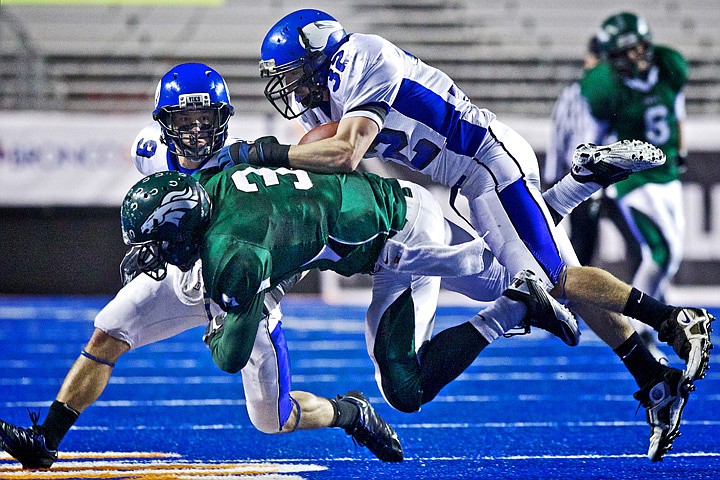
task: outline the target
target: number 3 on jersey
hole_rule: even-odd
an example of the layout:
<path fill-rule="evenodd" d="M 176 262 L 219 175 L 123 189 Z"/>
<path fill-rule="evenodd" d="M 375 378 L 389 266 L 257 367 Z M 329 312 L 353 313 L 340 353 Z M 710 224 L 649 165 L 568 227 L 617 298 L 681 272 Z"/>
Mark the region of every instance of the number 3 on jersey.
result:
<path fill-rule="evenodd" d="M 307 172 L 302 170 L 293 170 L 282 167 L 276 169 L 250 167 L 234 172 L 231 177 L 237 189 L 244 192 L 257 192 L 258 188 L 255 183 L 251 183 L 248 179 L 248 175 L 253 173 L 261 177 L 263 184 L 267 187 L 280 184 L 278 175 L 294 175 L 297 180 L 293 184 L 294 188 L 298 190 L 307 190 L 313 187 L 312 182 Z"/>

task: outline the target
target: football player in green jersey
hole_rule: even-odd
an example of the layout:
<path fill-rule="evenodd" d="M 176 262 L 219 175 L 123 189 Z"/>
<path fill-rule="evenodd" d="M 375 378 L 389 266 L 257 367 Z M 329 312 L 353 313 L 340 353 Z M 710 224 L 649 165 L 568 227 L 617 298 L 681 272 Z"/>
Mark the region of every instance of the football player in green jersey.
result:
<path fill-rule="evenodd" d="M 640 248 L 640 262 L 631 284 L 655 298 L 663 298 L 666 287 L 678 268 L 682 257 L 684 221 L 680 175 L 685 156 L 681 129 L 685 114 L 685 99 L 683 90 L 688 78 L 688 64 L 679 52 L 668 47 L 654 44 L 648 24 L 644 18 L 633 13 L 623 12 L 607 17 L 597 34 L 600 51 L 604 61 L 586 72 L 581 82 L 581 91 L 589 106 L 591 118 L 599 135 L 597 143 L 606 141 L 606 135 L 616 136 L 618 140 L 637 139 L 646 141 L 662 149 L 667 159 L 663 165 L 634 174 L 609 188 L 616 190 L 618 205 Z M 652 330 L 638 322 L 636 327 L 646 341 L 655 342 L 655 335 Z"/>
<path fill-rule="evenodd" d="M 187 269 L 198 258 L 202 259 L 204 284 L 211 298 L 228 313 L 223 321 L 209 323 L 205 338 L 217 365 L 231 373 L 246 368 L 256 335 L 269 330 L 261 324 L 264 293 L 289 278 L 309 268 L 331 269 L 342 274 L 373 273 L 373 298 L 366 317 L 366 341 L 369 354 L 374 363 L 377 383 L 386 401 L 400 411 L 413 412 L 434 398 L 442 387 L 458 376 L 488 344 L 514 327 L 533 325 L 553 333 L 569 345 L 576 345 L 580 337 L 573 315 L 552 298 L 538 276 L 528 271 L 520 272 L 503 295 L 469 321 L 431 336 L 440 280 L 438 271 L 465 277 L 486 268 L 475 260 L 484 257 L 485 244 L 481 239 L 457 246 L 445 246 L 444 220 L 439 205 L 428 191 L 414 184 L 365 174 L 317 174 L 285 168 L 260 167 L 244 164 L 213 175 L 211 168 L 195 174 L 200 181 L 176 172 L 160 173 L 144 178 L 129 191 L 122 206 L 123 235 L 127 244 L 141 246 L 142 269 L 149 273 L 168 263 Z M 682 411 L 693 385 L 683 372 L 654 362 L 652 371 L 643 372 L 649 382 L 636 395 L 646 406 L 653 431 L 651 437 L 652 460 L 661 459 L 678 434 Z M 426 255 L 414 257 L 409 269 L 400 254 L 422 249 Z M 294 409 L 290 419 L 301 419 L 302 407 L 290 391 Z M 699 309 L 677 309 L 684 315 L 705 315 Z M 386 436 L 370 435 L 377 445 L 387 445 Z M 332 413 L 313 427 L 331 426 Z M 666 380 L 671 377 L 682 380 L 675 384 Z M 395 249 L 398 242 L 408 248 Z M 426 252 L 439 252 L 436 258 Z"/>
<path fill-rule="evenodd" d="M 453 247 L 445 245 L 445 222 L 439 204 L 427 190 L 413 184 L 366 174 L 314 174 L 299 170 L 240 165 L 221 172 L 209 168 L 195 173 L 196 179 L 180 172 L 160 172 L 140 180 L 128 193 L 122 205 L 122 225 L 125 242 L 139 247 L 139 267 L 159 279 L 166 263 L 188 270 L 198 258 L 202 259 L 204 284 L 209 297 L 228 313 L 211 321 L 204 337 L 216 364 L 230 373 L 253 367 L 249 356 L 266 347 L 269 356 L 278 358 L 280 393 L 293 410 L 283 431 L 334 426 L 342 412 L 332 408 L 330 399 L 313 398 L 314 424 L 308 425 L 305 413 L 308 404 L 305 394 L 291 391 L 287 353 L 277 353 L 279 342 L 258 343 L 257 337 L 272 337 L 277 327 L 263 312 L 266 294 L 290 278 L 310 268 L 330 269 L 342 274 L 374 273 L 373 299 L 367 313 L 366 340 L 380 389 L 387 401 L 399 411 L 414 412 L 436 395 L 442 387 L 459 375 L 490 342 L 519 325 L 527 331 L 531 325 L 550 331 L 571 346 L 578 344 L 579 332 L 573 314 L 556 302 L 532 272 L 521 272 L 501 297 L 471 320 L 431 338 L 440 286 L 439 276 L 423 276 L 410 272 L 449 272 L 461 276 L 483 271 L 482 239 Z M 380 426 L 368 425 L 364 433 L 352 435 L 381 459 L 402 460 L 402 449 L 392 429 L 383 422 Z M 435 258 L 414 259 L 407 268 L 402 255 L 418 247 L 437 252 Z M 419 361 L 417 353 L 422 345 L 425 351 Z M 437 362 L 443 355 L 453 361 Z"/>

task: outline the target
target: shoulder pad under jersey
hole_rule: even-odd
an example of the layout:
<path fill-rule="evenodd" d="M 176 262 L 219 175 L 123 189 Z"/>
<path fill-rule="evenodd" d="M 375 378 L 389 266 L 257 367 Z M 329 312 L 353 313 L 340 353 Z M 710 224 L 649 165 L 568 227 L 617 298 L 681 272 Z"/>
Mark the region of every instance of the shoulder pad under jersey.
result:
<path fill-rule="evenodd" d="M 160 141 L 161 130 L 158 122 L 152 122 L 141 130 L 136 137 L 131 146 L 130 154 L 137 169 L 141 174 L 146 175 L 167 170 L 167 146 Z"/>

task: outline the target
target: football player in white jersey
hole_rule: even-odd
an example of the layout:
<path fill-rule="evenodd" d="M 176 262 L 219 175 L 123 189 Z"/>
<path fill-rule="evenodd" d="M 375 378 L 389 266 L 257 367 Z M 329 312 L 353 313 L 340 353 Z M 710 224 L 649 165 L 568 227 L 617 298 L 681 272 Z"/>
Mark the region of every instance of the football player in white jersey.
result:
<path fill-rule="evenodd" d="M 32 428 L 19 427 L 0 420 L 0 446 L 27 468 L 50 468 L 57 458 L 59 445 L 82 411 L 95 402 L 107 385 L 117 360 L 127 351 L 168 338 L 200 325 L 215 326 L 224 314 L 216 303 L 205 297 L 199 260 L 186 273 L 171 264 L 140 274 L 148 261 L 141 248 L 135 247 L 127 254 L 121 265 L 124 287 L 96 316 L 94 333 L 67 375 L 43 423 L 38 425 L 38 414 L 31 412 Z M 377 456 L 386 461 L 402 461 L 402 448 L 393 430 L 374 410 L 362 393 L 353 390 L 334 399 L 320 398 L 309 392 L 291 391 L 289 358 L 280 320 L 281 315 L 278 303 L 287 289 L 300 278 L 294 278 L 265 295 L 265 315 L 260 324 L 248 365 L 241 372 L 248 414 L 255 427 L 266 433 L 287 433 L 295 430 L 334 427 L 343 428 L 358 443 L 367 447 Z M 131 155 L 138 170 L 144 175 L 168 170 L 191 173 L 199 169 L 218 166 L 218 152 L 227 140 L 227 126 L 233 111 L 225 81 L 216 71 L 204 64 L 188 63 L 173 67 L 159 82 L 155 97 L 154 122 L 139 133 L 132 146 Z"/>
<path fill-rule="evenodd" d="M 346 32 L 338 20 L 319 10 L 307 9 L 290 13 L 269 29 L 261 48 L 260 75 L 269 78 L 264 94 L 286 119 L 298 118 L 306 129 L 332 121 L 339 121 L 335 136 L 305 145 L 284 145 L 273 143 L 244 144 L 235 149 L 235 161 L 327 172 L 355 170 L 363 157 L 376 157 L 406 165 L 463 194 L 469 201 L 472 225 L 511 275 L 525 269 L 536 271 L 554 296 L 564 299 L 619 356 L 641 388 L 636 395 L 647 410 L 651 431 L 649 457 L 656 462 L 670 449 L 678 432 L 681 414 L 694 381 L 704 375 L 710 352 L 709 324 L 712 318 L 704 309 L 678 308 L 663 304 L 597 268 L 579 266 L 566 234 L 556 227 L 551 214 L 561 217 L 592 193 L 635 172 L 663 164 L 665 155 L 645 142 L 629 141 L 601 147 L 586 143 L 577 149 L 572 173 L 542 195 L 536 157 L 529 144 L 491 112 L 474 105 L 447 75 L 378 36 Z M 687 364 L 684 373 L 657 363 L 622 313 L 654 327 Z"/>

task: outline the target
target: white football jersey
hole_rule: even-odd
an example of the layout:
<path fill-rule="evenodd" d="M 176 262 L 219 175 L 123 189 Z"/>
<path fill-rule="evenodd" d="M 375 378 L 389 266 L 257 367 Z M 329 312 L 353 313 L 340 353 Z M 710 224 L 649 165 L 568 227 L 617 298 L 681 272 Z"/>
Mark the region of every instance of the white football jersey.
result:
<path fill-rule="evenodd" d="M 152 122 L 141 130 L 131 146 L 130 154 L 137 169 L 141 174 L 146 176 L 157 172 L 166 171 L 176 171 L 191 174 L 197 169 L 192 170 L 184 168 L 178 163 L 176 156 L 169 153 L 167 146 L 160 140 L 161 134 L 161 130 L 160 125 L 156 122 Z M 218 166 L 217 155 L 214 155 L 205 163 L 200 167 L 203 168 Z M 237 141 L 238 139 L 229 137 L 224 144 L 228 145 Z"/>
<path fill-rule="evenodd" d="M 400 163 L 429 175 L 437 182 L 452 186 L 472 163 L 485 138 L 488 126 L 495 116 L 491 111 L 475 106 L 444 72 L 428 65 L 379 36 L 352 33 L 331 60 L 328 86 L 330 93 L 329 107 L 319 107 L 304 113 L 299 119 L 306 129 L 331 121 L 337 121 L 344 117 L 365 116 L 375 121 L 381 130 L 366 155 Z"/>

